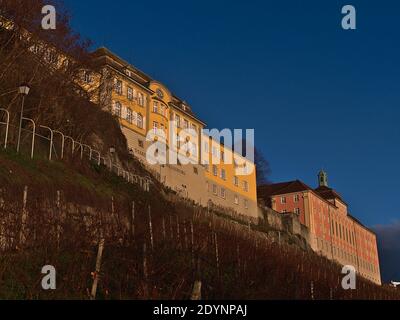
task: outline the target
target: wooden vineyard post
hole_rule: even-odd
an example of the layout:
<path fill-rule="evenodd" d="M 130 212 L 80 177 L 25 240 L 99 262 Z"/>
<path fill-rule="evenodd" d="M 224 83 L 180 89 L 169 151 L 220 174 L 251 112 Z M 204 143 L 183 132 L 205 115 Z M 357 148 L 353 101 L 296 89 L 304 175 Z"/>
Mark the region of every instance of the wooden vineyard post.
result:
<path fill-rule="evenodd" d="M 95 300 L 96 296 L 97 288 L 100 274 L 101 268 L 101 264 L 103 252 L 104 248 L 105 240 L 104 238 L 100 238 L 98 249 L 96 261 L 96 266 L 95 271 L 93 277 L 94 277 L 93 282 L 91 293 L 91 300 Z"/>
<path fill-rule="evenodd" d="M 19 238 L 20 247 L 22 247 L 26 240 L 26 232 L 27 210 L 26 210 L 28 191 L 28 187 L 26 186 L 24 187 L 23 196 L 23 204 L 21 216 L 21 222 Z"/>
<path fill-rule="evenodd" d="M 152 222 L 151 213 L 151 209 L 150 204 L 148 208 L 149 221 L 149 225 L 150 239 L 151 249 L 154 250 L 154 244 L 153 233 Z"/>

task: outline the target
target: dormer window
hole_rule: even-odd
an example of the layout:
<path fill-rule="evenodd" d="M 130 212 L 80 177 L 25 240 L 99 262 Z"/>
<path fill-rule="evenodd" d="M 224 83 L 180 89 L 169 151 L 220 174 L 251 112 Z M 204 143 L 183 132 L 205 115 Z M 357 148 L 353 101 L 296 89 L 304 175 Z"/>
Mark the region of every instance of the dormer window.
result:
<path fill-rule="evenodd" d="M 156 91 L 156 96 L 157 94 L 158 98 L 163 99 L 164 98 L 164 94 L 162 90 L 158 88 Z"/>

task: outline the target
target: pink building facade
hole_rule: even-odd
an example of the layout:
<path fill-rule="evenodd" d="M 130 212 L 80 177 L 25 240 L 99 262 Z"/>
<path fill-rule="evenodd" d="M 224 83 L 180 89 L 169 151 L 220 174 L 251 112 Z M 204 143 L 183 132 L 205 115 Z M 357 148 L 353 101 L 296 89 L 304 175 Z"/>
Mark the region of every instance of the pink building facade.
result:
<path fill-rule="evenodd" d="M 280 213 L 292 213 L 298 215 L 302 224 L 308 227 L 310 232 L 310 245 L 314 251 L 343 265 L 350 265 L 354 266 L 359 275 L 377 284 L 381 284 L 379 261 L 376 235 L 348 212 L 348 205 L 336 191 L 328 187 L 326 173 L 321 171 L 319 175 L 319 186 L 315 190 L 298 180 L 288 182 L 262 186 L 258 190 L 258 197 L 262 203 Z"/>

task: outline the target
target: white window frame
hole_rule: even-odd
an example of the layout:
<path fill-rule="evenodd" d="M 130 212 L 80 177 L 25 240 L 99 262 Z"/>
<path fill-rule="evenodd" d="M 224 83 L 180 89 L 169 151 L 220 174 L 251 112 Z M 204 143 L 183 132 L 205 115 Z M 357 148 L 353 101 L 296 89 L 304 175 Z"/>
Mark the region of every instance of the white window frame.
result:
<path fill-rule="evenodd" d="M 213 165 L 213 174 L 214 176 L 218 176 L 218 167 L 215 165 Z"/>
<path fill-rule="evenodd" d="M 145 128 L 144 127 L 143 118 L 143 116 L 139 113 L 137 117 L 137 127 L 141 129 Z"/>
<path fill-rule="evenodd" d="M 118 101 L 117 100 L 114 104 L 114 115 L 115 115 L 119 117 L 121 117 L 122 111 L 122 104 Z"/>
<path fill-rule="evenodd" d="M 221 197 L 224 199 L 226 199 L 226 190 L 223 188 L 221 188 L 220 191 Z"/>
<path fill-rule="evenodd" d="M 116 79 L 115 86 L 115 92 L 120 95 L 124 94 L 123 93 L 123 84 L 122 80 Z"/>
<path fill-rule="evenodd" d="M 133 88 L 128 86 L 127 89 L 127 99 L 131 101 L 133 100 Z"/>
<path fill-rule="evenodd" d="M 133 123 L 133 113 L 132 109 L 128 108 L 127 109 L 126 115 L 126 119 L 129 123 Z"/>
<path fill-rule="evenodd" d="M 221 179 L 226 180 L 226 173 L 225 169 L 221 169 L 221 171 L 220 175 Z"/>
<path fill-rule="evenodd" d="M 158 122 L 154 121 L 153 122 L 153 133 L 157 135 L 158 131 Z"/>

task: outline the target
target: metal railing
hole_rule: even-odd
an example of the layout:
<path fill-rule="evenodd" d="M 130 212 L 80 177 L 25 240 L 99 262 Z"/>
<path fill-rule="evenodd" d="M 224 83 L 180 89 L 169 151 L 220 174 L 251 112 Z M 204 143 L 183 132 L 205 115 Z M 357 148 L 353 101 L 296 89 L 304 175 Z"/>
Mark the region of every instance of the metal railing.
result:
<path fill-rule="evenodd" d="M 68 140 L 71 144 L 71 155 L 74 156 L 79 150 L 79 156 L 82 161 L 85 157 L 85 151 L 88 156 L 88 160 L 95 163 L 99 166 L 103 166 L 107 168 L 112 172 L 125 179 L 128 183 L 137 184 L 144 190 L 149 193 L 150 189 L 151 178 L 140 176 L 124 169 L 113 162 L 110 156 L 106 157 L 102 156 L 101 152 L 87 144 L 78 141 L 58 130 L 55 130 L 48 126 L 42 125 L 37 125 L 34 120 L 23 116 L 22 120 L 31 124 L 32 129 L 25 128 L 21 129 L 33 136 L 30 140 L 30 156 L 32 160 L 35 156 L 36 140 L 38 138 L 46 139 L 49 143 L 49 147 L 46 156 L 49 161 L 53 161 L 56 153 L 55 139 L 55 135 L 59 135 L 61 139 L 61 150 L 59 159 L 61 160 L 65 159 L 66 151 L 66 144 Z M 0 125 L 5 127 L 4 139 L 0 140 L 4 149 L 10 148 L 9 141 L 10 128 L 14 126 L 10 122 L 10 112 L 6 109 L 0 107 L 0 116 L 2 112 L 5 116 L 4 121 L 0 121 Z M 38 129 L 44 129 L 49 133 L 49 137 L 38 134 Z"/>

